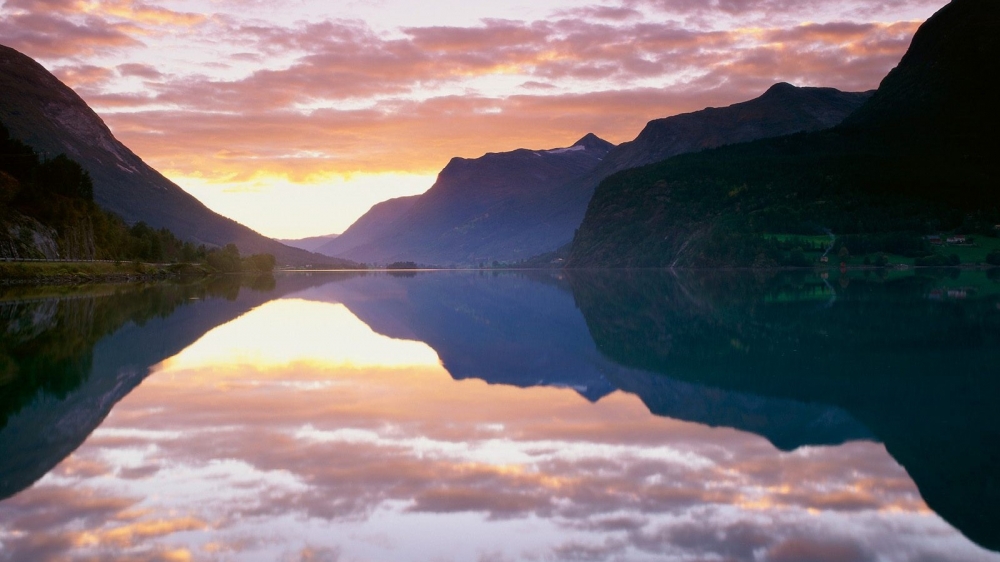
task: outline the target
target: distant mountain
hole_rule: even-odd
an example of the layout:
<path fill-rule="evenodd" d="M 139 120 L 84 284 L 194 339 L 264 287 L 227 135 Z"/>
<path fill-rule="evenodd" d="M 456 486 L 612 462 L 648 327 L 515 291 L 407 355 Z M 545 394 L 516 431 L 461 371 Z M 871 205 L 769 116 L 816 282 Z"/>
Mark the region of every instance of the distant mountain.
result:
<path fill-rule="evenodd" d="M 919 241 L 921 234 L 953 230 L 992 236 L 1000 214 L 1000 169 L 993 147 L 1000 116 L 995 108 L 996 98 L 985 77 L 1000 59 L 1000 42 L 995 31 L 1000 23 L 1000 3 L 987 0 L 955 0 L 920 27 L 907 54 L 867 102 L 835 129 L 742 144 L 671 158 L 658 164 L 621 172 L 606 179 L 595 192 L 566 262 L 570 267 L 759 266 L 781 265 L 790 254 L 772 234 L 820 234 L 855 235 L 869 250 L 893 253 L 902 235 Z"/>
<path fill-rule="evenodd" d="M 318 252 L 318 249 L 325 244 L 337 238 L 339 234 L 330 234 L 319 236 L 309 237 L 298 239 L 274 239 L 278 242 L 290 247 L 297 248 L 311 252 Z"/>
<path fill-rule="evenodd" d="M 835 126 L 870 97 L 871 93 L 848 93 L 828 88 L 800 88 L 787 84 L 778 84 L 756 99 L 723 108 L 713 108 L 651 121 L 635 140 L 613 148 L 591 134 L 573 146 L 599 151 L 611 148 L 592 168 L 565 181 L 555 177 L 550 185 L 539 186 L 518 180 L 528 193 L 511 190 L 507 199 L 493 202 L 491 207 L 502 211 L 489 216 L 484 212 L 461 217 L 467 222 L 453 225 L 459 232 L 483 239 L 470 241 L 463 248 L 458 244 L 445 245 L 438 250 L 413 256 L 414 246 L 404 243 L 408 235 L 421 236 L 429 221 L 417 219 L 396 224 L 381 211 L 377 217 L 363 217 L 365 228 L 356 233 L 349 229 L 344 238 L 319 249 L 323 253 L 363 261 L 388 261 L 404 259 L 442 264 L 521 260 L 556 249 L 569 243 L 583 219 L 589 200 L 600 181 L 618 171 L 660 161 L 675 155 L 731 144 L 807 131 L 817 131 Z M 453 208 L 476 196 L 477 185 L 470 184 L 427 196 L 437 205 Z M 487 174 L 510 174 L 512 183 L 518 173 L 513 166 L 529 152 L 515 151 L 498 167 L 496 161 L 482 162 Z M 432 213 L 423 197 L 420 202 L 425 216 Z M 437 241 L 425 236 L 424 241 L 432 245 Z M 438 237 L 446 235 L 437 224 Z M 470 177 L 471 182 L 482 181 L 482 177 Z M 536 164 L 530 157 L 525 164 Z"/>
<path fill-rule="evenodd" d="M 307 264 L 350 265 L 280 244 L 212 211 L 148 165 L 115 138 L 99 116 L 91 110 L 79 96 L 31 58 L 5 46 L 0 46 L 0 119 L 10 131 L 12 137 L 24 142 L 44 156 L 51 158 L 63 153 L 81 164 L 92 176 L 94 187 L 94 199 L 100 206 L 117 214 L 130 223 L 143 221 L 157 228 L 165 227 L 182 239 L 213 246 L 235 243 L 243 254 L 268 253 L 275 255 L 279 264 Z"/>
<path fill-rule="evenodd" d="M 342 234 L 334 240 L 328 241 L 314 251 L 331 256 L 344 255 L 354 248 L 368 243 L 375 239 L 412 207 L 420 196 L 400 197 L 381 202 L 375 205 L 366 213 L 356 221 Z"/>
<path fill-rule="evenodd" d="M 427 192 L 412 199 L 397 200 L 387 205 L 377 206 L 335 241 L 321 250 L 352 260 L 381 263 L 405 260 L 425 264 L 447 265 L 524 259 L 564 243 L 575 226 L 550 221 L 553 202 L 561 199 L 560 188 L 590 172 L 614 146 L 590 133 L 569 147 L 550 150 L 533 150 L 521 149 L 504 153 L 490 153 L 476 159 L 454 158 L 440 173 L 436 182 Z M 399 213 L 395 220 L 385 223 L 394 213 Z"/>

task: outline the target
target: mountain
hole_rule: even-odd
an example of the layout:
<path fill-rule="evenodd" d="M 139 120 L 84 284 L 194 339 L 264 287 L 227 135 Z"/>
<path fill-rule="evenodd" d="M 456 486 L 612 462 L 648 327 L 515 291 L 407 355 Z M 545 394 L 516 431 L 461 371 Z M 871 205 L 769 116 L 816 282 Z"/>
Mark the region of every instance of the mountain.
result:
<path fill-rule="evenodd" d="M 440 173 L 435 184 L 425 193 L 417 197 L 376 207 L 335 241 L 321 250 L 355 261 L 384 263 L 403 260 L 436 265 L 471 264 L 496 260 L 510 261 L 527 258 L 567 241 L 567 225 L 553 222 L 549 218 L 552 201 L 559 201 L 559 188 L 581 177 L 595 167 L 613 146 L 590 133 L 569 147 L 549 150 L 520 149 L 504 153 L 490 153 L 476 159 L 454 158 Z M 386 216 L 401 212 L 396 220 L 385 223 Z"/>
<path fill-rule="evenodd" d="M 869 252 L 899 253 L 898 247 L 919 244 L 923 235 L 948 231 L 995 236 L 994 225 L 1000 222 L 1000 167 L 991 148 L 999 122 L 994 96 L 983 76 L 996 67 L 1000 48 L 995 32 L 1000 4 L 986 0 L 955 0 L 920 27 L 907 54 L 867 102 L 835 129 L 750 142 L 672 158 L 660 163 L 619 173 L 607 178 L 595 192 L 566 262 L 571 267 L 711 267 L 791 265 L 793 249 L 773 235 L 837 233 Z"/>
<path fill-rule="evenodd" d="M 1000 51 L 1000 37 L 996 32 L 1000 23 L 1000 6 L 990 0 L 954 0 L 924 23 L 914 36 L 910 47 L 898 66 L 888 74 L 871 100 L 845 122 L 845 126 L 886 133 L 896 137 L 923 132 L 932 132 L 946 142 L 958 141 L 971 146 L 994 139 L 1000 118 L 996 110 L 996 90 L 988 76 L 999 68 L 996 56 Z"/>
<path fill-rule="evenodd" d="M 624 143 L 614 149 L 595 172 L 603 178 L 615 172 L 661 161 L 676 155 L 700 151 L 705 149 L 802 132 L 811 132 L 835 127 L 871 97 L 872 92 L 857 93 L 845 92 L 830 88 L 797 87 L 787 83 L 777 83 L 758 98 L 722 108 L 709 108 L 699 111 L 651 121 L 634 141 Z"/>
<path fill-rule="evenodd" d="M 319 236 L 309 237 L 298 239 L 274 239 L 278 242 L 290 247 L 297 248 L 311 252 L 318 252 L 318 249 L 325 244 L 337 238 L 339 234 L 330 234 Z"/>
<path fill-rule="evenodd" d="M 756 99 L 721 108 L 710 108 L 651 121 L 635 139 L 613 148 L 597 167 L 578 180 L 562 188 L 553 204 L 553 222 L 565 225 L 563 244 L 569 244 L 575 230 L 582 222 L 590 199 L 601 181 L 617 172 L 658 162 L 680 154 L 692 153 L 711 148 L 797 133 L 818 131 L 836 126 L 871 97 L 871 92 L 859 93 L 844 92 L 830 88 L 796 87 L 786 83 L 778 83 Z"/>
<path fill-rule="evenodd" d="M 274 254 L 280 264 L 304 264 L 351 265 L 280 244 L 212 211 L 148 165 L 115 138 L 107 126 L 78 95 L 31 58 L 5 46 L 0 46 L 0 121 L 9 129 L 11 136 L 27 144 L 48 159 L 63 154 L 80 163 L 93 179 L 94 199 L 100 206 L 117 214 L 130 223 L 142 221 L 156 228 L 166 227 L 182 239 L 209 246 L 222 246 L 234 242 L 243 254 L 268 253 Z"/>
<path fill-rule="evenodd" d="M 512 261 L 555 250 L 571 241 L 575 230 L 581 223 L 594 190 L 603 179 L 618 171 L 660 161 L 675 155 L 731 144 L 807 131 L 817 131 L 835 126 L 870 97 L 870 93 L 849 93 L 827 88 L 799 88 L 785 83 L 775 85 L 758 98 L 723 108 L 709 108 L 699 111 L 651 121 L 635 140 L 610 149 L 591 169 L 559 185 L 542 186 L 547 198 L 527 205 L 517 200 L 526 194 L 512 193 L 509 201 L 501 201 L 493 205 L 516 211 L 490 217 L 487 225 L 476 225 L 480 231 L 488 230 L 491 243 L 472 245 L 479 253 L 456 249 L 452 255 L 443 250 L 416 260 L 431 263 L 474 263 L 493 260 Z M 378 215 L 362 217 L 364 228 L 356 233 L 354 226 L 344 234 L 350 236 L 321 248 L 322 253 L 359 260 L 388 261 L 413 258 L 400 252 L 386 254 L 386 249 L 396 247 L 387 238 L 405 239 L 407 233 L 381 210 Z M 469 197 L 473 190 L 471 186 L 463 190 L 453 190 L 444 196 L 430 196 L 439 205 L 457 205 L 459 200 Z M 608 145 L 593 135 L 589 135 L 573 146 L 602 151 Z M 406 224 L 413 229 L 409 234 L 419 235 L 425 223 L 415 220 Z M 516 161 L 512 156 L 509 165 Z"/>
<path fill-rule="evenodd" d="M 342 234 L 335 239 L 329 241 L 314 250 L 325 255 L 336 256 L 341 255 L 378 237 L 381 232 L 391 225 L 413 206 L 419 196 L 415 195 L 406 197 L 400 197 L 381 202 L 375 205 L 366 213 L 356 221 Z"/>

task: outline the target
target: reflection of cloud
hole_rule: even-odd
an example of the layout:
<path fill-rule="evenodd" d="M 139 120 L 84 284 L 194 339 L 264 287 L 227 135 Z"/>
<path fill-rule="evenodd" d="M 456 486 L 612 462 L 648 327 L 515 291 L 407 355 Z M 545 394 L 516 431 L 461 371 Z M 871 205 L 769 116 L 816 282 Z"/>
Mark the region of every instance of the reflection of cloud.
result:
<path fill-rule="evenodd" d="M 774 559 L 866 560 L 905 548 L 928 557 L 951 551 L 953 559 L 996 560 L 976 549 L 925 508 L 911 480 L 879 444 L 861 442 L 781 453 L 759 436 L 650 416 L 639 399 L 618 392 L 592 405 L 568 389 L 493 387 L 477 380 L 454 382 L 438 363 L 407 364 L 385 354 L 388 367 L 378 366 L 375 352 L 359 353 L 371 331 L 338 306 L 287 300 L 251 312 L 167 362 L 118 406 L 106 424 L 42 483 L 0 505 L 2 555 L 54 558 L 69 553 L 98 558 L 112 552 L 139 558 L 189 554 L 194 559 L 286 558 L 291 560 L 408 559 L 557 560 Z M 347 343 L 318 347 L 310 343 L 316 331 Z M 252 334 L 278 325 L 287 335 L 268 331 L 270 343 Z M 278 356 L 268 348 L 302 340 Z M 388 351 L 406 341 L 377 340 Z"/>
<path fill-rule="evenodd" d="M 302 550 L 298 559 L 302 562 L 338 562 L 341 558 L 339 549 L 333 548 L 315 548 L 309 547 Z"/>
<path fill-rule="evenodd" d="M 766 559 L 770 562 L 870 562 L 877 559 L 875 555 L 863 546 L 855 542 L 849 541 L 828 541 L 798 538 L 785 541 L 775 546 L 768 551 Z"/>

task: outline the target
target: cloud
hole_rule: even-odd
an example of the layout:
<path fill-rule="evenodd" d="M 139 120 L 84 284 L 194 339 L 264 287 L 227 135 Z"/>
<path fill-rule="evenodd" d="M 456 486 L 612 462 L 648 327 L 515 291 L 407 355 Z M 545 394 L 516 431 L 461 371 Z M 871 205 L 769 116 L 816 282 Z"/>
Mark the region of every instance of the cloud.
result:
<path fill-rule="evenodd" d="M 637 22 L 618 25 L 566 20 L 549 23 L 527 23 L 491 20 L 472 28 L 407 28 L 404 37 L 387 39 L 356 22 L 326 22 L 292 30 L 262 27 L 240 30 L 275 49 L 308 51 L 284 69 L 261 69 L 231 82 L 203 76 L 166 76 L 147 65 L 121 65 L 120 73 L 155 80 L 145 94 L 97 93 L 85 97 L 99 109 L 114 109 L 105 118 L 123 140 L 151 163 L 176 175 L 206 175 L 210 178 L 247 180 L 255 175 L 276 174 L 304 182 L 317 174 L 365 171 L 434 172 L 453 156 L 475 157 L 487 152 L 523 147 L 541 148 L 565 145 L 591 130 L 616 142 L 633 139 L 647 121 L 680 112 L 733 103 L 755 97 L 776 81 L 788 81 L 801 85 L 829 85 L 850 90 L 871 90 L 900 58 L 916 25 L 909 23 L 887 25 L 840 23 L 754 31 L 692 31 L 670 23 Z M 521 90 L 543 95 L 504 94 L 416 95 L 418 91 L 446 89 L 463 81 L 508 73 L 520 75 Z M 567 81 L 594 82 L 590 92 L 567 91 L 558 84 Z M 674 80 L 667 89 L 642 85 L 645 80 Z M 596 86 L 605 83 L 622 84 L 612 90 Z M 249 158 L 233 159 L 230 154 L 245 154 Z M 292 154 L 315 156 L 289 159 Z M 446 118 L 449 128 L 438 126 Z"/>
<path fill-rule="evenodd" d="M 116 69 L 119 75 L 125 77 L 137 77 L 149 80 L 155 80 L 164 78 L 164 74 L 158 70 L 153 66 L 144 64 L 132 63 L 117 65 Z"/>
<path fill-rule="evenodd" d="M 76 22 L 54 15 L 30 13 L 8 15 L 0 20 L 0 34 L 4 44 L 37 58 L 59 59 L 69 57 L 85 57 L 103 52 L 141 46 L 142 42 L 133 36 L 122 26 L 114 24 L 97 17 L 85 17 Z"/>

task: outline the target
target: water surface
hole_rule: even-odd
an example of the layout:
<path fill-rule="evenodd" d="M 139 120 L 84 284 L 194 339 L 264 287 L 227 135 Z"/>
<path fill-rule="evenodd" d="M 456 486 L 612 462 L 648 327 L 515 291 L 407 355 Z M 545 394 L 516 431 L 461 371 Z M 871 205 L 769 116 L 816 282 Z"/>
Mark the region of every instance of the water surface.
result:
<path fill-rule="evenodd" d="M 624 273 L 583 274 L 441 273 L 415 274 L 305 274 L 193 284 L 9 291 L 0 296 L 0 452 L 0 559 L 21 560 L 823 560 L 999 560 L 1000 416 L 994 406 L 1000 395 L 1000 284 L 982 272 L 826 279 L 811 275 Z"/>

